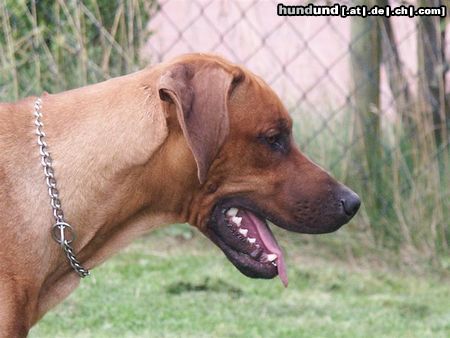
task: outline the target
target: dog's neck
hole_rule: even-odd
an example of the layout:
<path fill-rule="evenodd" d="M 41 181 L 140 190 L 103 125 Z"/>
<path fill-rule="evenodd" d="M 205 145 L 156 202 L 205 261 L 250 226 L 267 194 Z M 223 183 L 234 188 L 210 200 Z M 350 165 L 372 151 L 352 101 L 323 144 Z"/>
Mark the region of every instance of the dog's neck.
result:
<path fill-rule="evenodd" d="M 44 127 L 50 152 L 54 160 L 55 174 L 66 219 L 74 227 L 77 237 L 74 246 L 80 260 L 89 269 L 96 266 L 142 233 L 160 225 L 186 221 L 188 216 L 189 196 L 185 191 L 193 191 L 192 185 L 198 185 L 195 163 L 180 130 L 168 133 L 167 123 L 170 123 L 170 117 L 165 115 L 157 95 L 157 89 L 145 84 L 157 82 L 151 79 L 158 73 L 149 69 L 95 85 L 53 95 L 44 95 L 42 108 Z M 39 313 L 44 313 L 73 289 L 80 279 L 70 268 L 63 253 L 55 242 L 49 244 L 54 248 L 48 252 L 48 265 L 39 306 Z M 44 240 L 42 246 L 50 241 L 49 226 L 52 220 L 50 203 L 41 171 L 32 178 L 39 180 L 31 183 L 35 188 L 39 183 L 39 207 L 34 209 L 37 214 L 36 230 Z M 32 166 L 38 171 L 39 160 L 34 155 Z M 166 147 L 180 149 L 178 154 L 166 152 Z M 163 168 L 160 163 L 173 163 Z M 173 143 L 183 143 L 174 148 Z M 37 144 L 33 150 L 38 154 Z M 171 178 L 162 181 L 161 177 Z"/>

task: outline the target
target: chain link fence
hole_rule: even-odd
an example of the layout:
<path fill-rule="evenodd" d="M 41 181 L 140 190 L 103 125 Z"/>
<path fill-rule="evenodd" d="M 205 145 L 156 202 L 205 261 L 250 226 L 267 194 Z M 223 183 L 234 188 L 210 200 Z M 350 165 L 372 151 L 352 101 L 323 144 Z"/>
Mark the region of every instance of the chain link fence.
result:
<path fill-rule="evenodd" d="M 303 151 L 358 191 L 363 197 L 365 208 L 357 223 L 367 227 L 356 227 L 370 236 L 374 242 L 402 248 L 419 248 L 428 252 L 447 250 L 449 237 L 448 158 L 449 152 L 447 90 L 445 84 L 448 79 L 446 50 L 450 47 L 445 35 L 448 19 L 440 17 L 343 18 L 335 16 L 277 16 L 278 1 L 218 1 L 200 0 L 188 1 L 166 0 L 158 3 L 149 25 L 151 35 L 143 51 L 153 62 L 159 62 L 186 52 L 210 52 L 219 54 L 250 69 L 268 82 L 280 96 L 294 118 L 297 139 Z M 349 6 L 360 4 L 402 6 L 420 6 L 423 2 L 388 1 L 330 2 L 312 1 L 318 5 L 332 5 L 336 3 Z M 306 1 L 283 2 L 288 5 L 308 5 Z M 425 5 L 442 5 L 441 1 L 429 1 Z M 430 196 L 438 203 L 429 203 Z"/>
<path fill-rule="evenodd" d="M 263 78 L 279 95 L 294 119 L 294 132 L 301 149 L 314 160 L 345 182 L 362 196 L 363 208 L 347 232 L 381 247 L 388 246 L 406 252 L 419 249 L 427 256 L 433 257 L 442 252 L 447 252 L 450 239 L 449 212 L 449 160 L 448 61 L 449 49 L 447 17 L 379 17 L 295 16 L 277 16 L 278 1 L 232 0 L 146 0 L 26 1 L 0 0 L 0 97 L 2 101 L 13 100 L 45 91 L 55 92 L 99 81 L 136 70 L 149 63 L 153 64 L 187 52 L 213 52 L 246 67 Z M 361 3 L 393 6 L 449 5 L 440 0 L 414 1 L 365 0 L 361 1 L 311 1 L 317 5 L 336 4 L 351 6 Z M 285 5 L 307 5 L 307 1 L 284 1 Z"/>

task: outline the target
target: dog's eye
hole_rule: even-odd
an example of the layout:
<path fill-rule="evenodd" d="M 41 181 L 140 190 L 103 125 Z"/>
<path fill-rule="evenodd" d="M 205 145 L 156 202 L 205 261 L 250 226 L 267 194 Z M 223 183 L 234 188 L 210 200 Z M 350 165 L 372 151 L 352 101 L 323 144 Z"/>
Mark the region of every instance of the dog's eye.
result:
<path fill-rule="evenodd" d="M 274 133 L 267 135 L 265 138 L 266 143 L 274 150 L 277 151 L 283 151 L 285 147 L 285 139 L 281 133 Z"/>
<path fill-rule="evenodd" d="M 274 135 L 268 136 L 267 135 L 266 140 L 270 145 L 273 145 L 279 142 L 280 140 L 280 135 L 278 134 Z"/>

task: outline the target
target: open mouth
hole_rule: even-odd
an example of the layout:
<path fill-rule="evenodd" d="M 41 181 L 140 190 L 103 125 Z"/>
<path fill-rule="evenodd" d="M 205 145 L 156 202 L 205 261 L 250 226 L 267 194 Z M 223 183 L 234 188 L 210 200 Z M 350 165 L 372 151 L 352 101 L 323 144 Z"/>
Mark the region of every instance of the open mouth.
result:
<path fill-rule="evenodd" d="M 216 206 L 209 223 L 208 228 L 208 235 L 214 243 L 220 247 L 230 261 L 244 274 L 250 277 L 257 278 L 273 278 L 278 275 L 285 286 L 287 286 L 288 282 L 283 254 L 264 218 L 247 209 L 234 206 L 228 207 L 220 206 Z"/>

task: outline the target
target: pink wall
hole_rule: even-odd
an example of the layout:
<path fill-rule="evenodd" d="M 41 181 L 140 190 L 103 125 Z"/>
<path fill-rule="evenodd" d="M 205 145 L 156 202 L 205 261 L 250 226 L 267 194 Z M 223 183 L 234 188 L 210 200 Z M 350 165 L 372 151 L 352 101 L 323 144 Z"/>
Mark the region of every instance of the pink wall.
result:
<path fill-rule="evenodd" d="M 222 0 L 218 1 L 202 0 L 191 1 L 183 0 L 161 0 L 161 9 L 149 23 L 149 29 L 154 33 L 149 40 L 144 52 L 152 62 L 158 62 L 186 52 L 214 52 L 220 54 L 233 61 L 245 65 L 272 85 L 288 106 L 300 100 L 307 108 L 320 105 L 342 106 L 352 89 L 350 70 L 349 44 L 350 38 L 350 18 L 328 17 L 279 17 L 276 13 L 277 1 L 232 1 Z M 403 18 L 393 18 L 395 34 L 407 77 L 414 87 L 417 62 L 415 19 Z M 382 93 L 383 111 L 391 116 L 390 92 L 386 82 L 386 73 L 382 70 Z M 284 1 L 285 4 L 300 2 Z"/>

